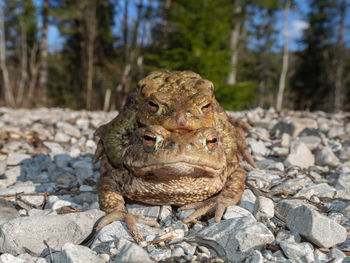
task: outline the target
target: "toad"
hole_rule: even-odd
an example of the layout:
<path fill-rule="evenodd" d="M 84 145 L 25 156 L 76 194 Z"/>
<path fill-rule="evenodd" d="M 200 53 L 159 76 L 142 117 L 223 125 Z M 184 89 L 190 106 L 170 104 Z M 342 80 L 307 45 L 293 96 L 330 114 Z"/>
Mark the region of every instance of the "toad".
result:
<path fill-rule="evenodd" d="M 239 200 L 244 189 L 245 174 L 239 163 L 241 156 L 237 148 L 237 144 L 233 141 L 231 145 L 234 153 L 231 159 L 227 160 L 222 140 L 215 129 L 210 127 L 204 127 L 191 131 L 180 130 L 170 131 L 158 125 L 153 125 L 137 129 L 131 137 L 128 144 L 123 148 L 122 153 L 123 167 L 114 168 L 103 148 L 103 144 L 99 144 L 95 159 L 101 158 L 101 175 L 98 183 L 99 207 L 107 213 L 98 226 L 96 231 L 113 221 L 118 220 L 125 221 L 130 232 L 137 242 L 144 241 L 137 229 L 136 222 L 142 223 L 152 226 L 159 226 L 156 221 L 146 219 L 141 216 L 132 215 L 126 212 L 124 198 L 151 205 L 171 205 L 182 206 L 181 209 L 193 209 L 197 210 L 184 220 L 185 223 L 193 221 L 198 217 L 211 212 L 215 213 L 215 221 L 219 222 L 227 206 L 236 204 Z"/>
<path fill-rule="evenodd" d="M 249 125 L 239 120 L 229 119 L 226 113 L 216 100 L 213 93 L 214 87 L 212 82 L 203 78 L 198 74 L 191 71 L 178 71 L 172 72 L 167 71 L 163 72 L 153 72 L 145 78 L 139 81 L 136 91 L 130 96 L 125 106 L 118 116 L 110 122 L 102 126 L 96 131 L 96 135 L 100 137 L 100 142 L 110 161 L 116 168 L 122 166 L 122 150 L 128 143 L 130 136 L 137 128 L 149 125 L 159 125 L 170 131 L 175 131 L 179 130 L 192 131 L 202 127 L 213 127 L 222 139 L 225 153 L 228 160 L 232 159 L 234 155 L 238 150 L 248 163 L 254 167 L 255 165 L 246 144 L 243 130 L 247 130 Z M 232 146 L 237 144 L 237 150 Z"/>

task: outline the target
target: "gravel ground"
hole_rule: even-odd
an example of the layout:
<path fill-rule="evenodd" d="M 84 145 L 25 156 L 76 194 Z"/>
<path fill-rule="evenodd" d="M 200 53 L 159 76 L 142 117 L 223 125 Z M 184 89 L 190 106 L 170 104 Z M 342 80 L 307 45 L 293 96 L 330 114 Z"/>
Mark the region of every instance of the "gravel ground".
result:
<path fill-rule="evenodd" d="M 132 204 L 127 205 L 128 212 L 159 220 L 161 229 L 139 225 L 140 232 L 147 242 L 137 245 L 126 230 L 124 223 L 115 222 L 102 229 L 88 247 L 79 245 L 91 232 L 94 224 L 104 213 L 98 209 L 96 185 L 99 175 L 99 164 L 92 165 L 91 160 L 96 147 L 93 133 L 96 128 L 112 119 L 118 113 L 75 111 L 62 109 L 13 110 L 0 107 L 0 263 L 19 262 L 152 262 L 156 261 L 175 262 L 350 262 L 350 143 L 350 113 L 329 114 L 322 112 L 296 112 L 290 111 L 279 114 L 273 110 L 256 109 L 243 112 L 228 112 L 232 116 L 248 122 L 253 128 L 247 135 L 247 140 L 258 169 L 247 171 L 247 186 L 239 205 L 227 208 L 222 222 L 216 223 L 211 219 L 188 226 L 181 222 L 190 212 L 178 212 L 176 208 L 168 206 L 148 206 Z"/>

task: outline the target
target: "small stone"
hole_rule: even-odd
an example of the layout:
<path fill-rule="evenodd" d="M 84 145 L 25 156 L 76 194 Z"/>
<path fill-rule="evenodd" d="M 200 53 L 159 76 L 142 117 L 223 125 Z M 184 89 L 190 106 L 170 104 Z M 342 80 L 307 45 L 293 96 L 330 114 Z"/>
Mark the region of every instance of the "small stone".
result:
<path fill-rule="evenodd" d="M 253 250 L 248 256 L 245 260 L 244 262 L 247 263 L 262 263 L 264 262 L 264 258 L 263 256 L 259 250 Z"/>
<path fill-rule="evenodd" d="M 224 220 L 234 218 L 249 216 L 252 216 L 252 214 L 247 210 L 239 206 L 234 205 L 227 207 L 227 208 L 223 216 L 223 218 Z"/>
<path fill-rule="evenodd" d="M 159 218 L 162 222 L 163 221 L 165 220 L 172 215 L 172 209 L 170 205 L 163 205 L 160 207 Z"/>
<path fill-rule="evenodd" d="M 59 199 L 57 196 L 55 196 L 51 195 L 53 196 L 48 196 L 47 201 L 46 199 L 45 209 L 57 210 L 61 208 L 62 207 L 70 206 L 72 205 L 71 202 L 64 200 Z"/>
<path fill-rule="evenodd" d="M 283 157 L 287 156 L 289 152 L 289 149 L 285 147 L 273 147 L 270 155 L 272 156 Z"/>
<path fill-rule="evenodd" d="M 337 189 L 350 189 L 350 173 L 345 173 L 347 174 L 340 174 L 338 177 L 335 187 Z"/>
<path fill-rule="evenodd" d="M 286 256 L 290 259 L 297 262 L 310 263 L 315 261 L 313 252 L 314 252 L 313 248 L 311 244 L 305 242 L 301 243 L 297 243 L 288 241 L 283 241 L 279 244 Z"/>
<path fill-rule="evenodd" d="M 254 205 L 255 205 L 256 198 L 252 191 L 249 189 L 245 189 L 241 197 L 240 201 L 238 205 L 243 208 L 247 210 L 251 213 L 253 213 L 254 209 Z"/>
<path fill-rule="evenodd" d="M 118 254 L 111 263 L 151 263 L 152 261 L 145 250 L 136 244 L 122 238 L 120 238 L 117 242 L 117 248 L 120 252 Z"/>
<path fill-rule="evenodd" d="M 262 223 L 256 222 L 252 217 L 239 217 L 241 218 L 228 219 L 212 225 L 199 232 L 196 238 L 202 243 L 211 246 L 216 249 L 219 257 L 225 257 L 226 255 L 228 261 L 233 261 L 239 262 L 253 250 L 261 248 L 267 243 L 271 243 L 274 239 L 273 234 Z"/>
<path fill-rule="evenodd" d="M 72 161 L 72 160 L 71 156 L 64 154 L 58 154 L 60 155 L 55 155 L 54 158 L 55 164 L 56 162 L 57 167 L 62 168 L 63 168 L 67 167 L 70 161 Z"/>
<path fill-rule="evenodd" d="M 59 122 L 56 124 L 59 129 L 60 129 L 66 134 L 73 137 L 79 138 L 81 134 L 80 133 L 79 129 L 68 123 L 64 122 Z"/>
<path fill-rule="evenodd" d="M 287 133 L 283 133 L 281 139 L 281 143 L 280 143 L 282 147 L 287 147 L 287 149 L 290 145 L 291 141 L 291 136 Z"/>
<path fill-rule="evenodd" d="M 300 243 L 301 239 L 300 235 L 296 232 L 294 231 L 290 231 L 282 229 L 282 230 L 279 231 L 276 237 L 276 243 L 278 244 L 283 241 L 293 242 L 298 243 Z"/>
<path fill-rule="evenodd" d="M 340 163 L 338 158 L 335 155 L 331 149 L 327 147 L 322 147 L 316 154 L 316 164 L 320 165 L 321 166 L 336 166 Z"/>
<path fill-rule="evenodd" d="M 104 259 L 99 255 L 98 255 L 93 251 L 87 247 L 73 244 L 71 243 L 67 243 L 63 245 L 62 250 L 62 255 L 61 257 L 62 261 L 58 261 L 58 263 L 83 263 L 88 262 L 105 263 Z"/>
<path fill-rule="evenodd" d="M 307 128 L 312 129 L 316 129 L 317 127 L 317 123 L 315 120 L 308 118 L 302 118 L 288 117 L 283 120 L 277 123 L 272 129 L 271 133 L 275 135 L 280 136 L 284 133 L 287 133 L 293 137 L 295 137 L 299 135 L 303 130 Z"/>
<path fill-rule="evenodd" d="M 135 215 L 140 215 L 148 219 L 157 220 L 160 212 L 160 206 L 156 206 L 139 204 L 127 204 L 126 207 L 128 213 Z"/>
<path fill-rule="evenodd" d="M 181 246 L 179 247 L 183 248 L 184 252 L 188 255 L 194 255 L 194 254 L 196 250 L 196 246 L 194 246 L 186 242 L 182 242 L 180 243 L 176 246 Z"/>
<path fill-rule="evenodd" d="M 308 187 L 301 189 L 296 195 L 295 193 L 295 197 L 304 197 L 308 199 L 309 199 L 314 195 L 316 195 L 318 197 L 324 197 L 333 198 L 334 194 L 336 190 L 332 187 L 326 183 L 322 183 L 320 184 L 315 184 Z"/>
<path fill-rule="evenodd" d="M 274 204 L 272 200 L 263 196 L 258 196 L 260 197 L 257 197 L 254 207 L 254 213 L 253 213 L 256 219 L 259 221 L 272 218 L 274 215 Z"/>
<path fill-rule="evenodd" d="M 295 142 L 293 143 L 292 143 L 290 148 L 290 152 L 284 164 L 288 167 L 293 166 L 298 166 L 301 168 L 307 168 L 313 165 L 314 165 L 315 159 L 313 155 L 306 145 L 303 143 L 299 142 Z"/>
<path fill-rule="evenodd" d="M 20 177 L 22 174 L 22 167 L 20 166 L 14 166 L 16 167 L 9 168 L 9 169 L 5 171 L 4 176 L 1 176 L 2 179 L 0 179 L 0 188 L 4 188 L 15 183 Z"/>
<path fill-rule="evenodd" d="M 9 202 L 3 199 L 0 199 L 0 225 L 20 216 L 17 210 L 14 205 L 13 205 Z"/>
<path fill-rule="evenodd" d="M 44 142 L 44 145 L 50 149 L 51 153 L 50 152 L 51 156 L 52 156 L 64 154 L 66 154 L 66 152 L 62 147 L 60 144 L 52 142 Z"/>
<path fill-rule="evenodd" d="M 64 172 L 56 177 L 55 182 L 61 186 L 66 188 L 75 184 L 76 184 L 76 176 L 68 172 Z"/>
<path fill-rule="evenodd" d="M 60 250 L 63 245 L 68 242 L 75 243 L 81 243 L 91 232 L 94 224 L 104 213 L 98 210 L 93 210 L 85 212 L 57 215 L 30 217 L 23 217 L 14 219 L 0 226 L 0 253 L 9 253 L 15 255 L 25 252 L 27 248 L 35 255 L 40 255 L 46 247 L 42 241 L 47 240 L 49 246 L 53 249 Z"/>
<path fill-rule="evenodd" d="M 284 167 L 283 163 L 279 162 L 276 162 L 272 160 L 268 159 L 266 159 L 256 162 L 256 165 L 259 169 L 270 170 L 284 171 Z"/>
<path fill-rule="evenodd" d="M 332 262 L 338 262 L 340 263 L 345 261 L 343 261 L 346 257 L 346 255 L 340 250 L 336 248 L 332 248 L 328 254 L 328 259 L 331 260 L 335 260 Z M 347 261 L 350 262 L 350 260 Z"/>
<path fill-rule="evenodd" d="M 39 196 L 23 196 L 22 199 L 34 207 L 41 207 L 39 206 L 43 205 L 44 201 L 44 196 L 43 196 L 37 195 Z"/>
<path fill-rule="evenodd" d="M 80 191 L 82 192 L 86 192 L 93 191 L 93 187 L 92 187 L 88 185 L 81 185 L 79 188 Z"/>
<path fill-rule="evenodd" d="M 346 229 L 332 220 L 320 214 L 316 211 L 304 205 L 291 210 L 288 214 L 286 219 L 288 228 L 297 232 L 302 236 L 320 247 L 328 248 L 345 241 L 347 234 Z"/>
<path fill-rule="evenodd" d="M 259 140 L 259 141 L 254 140 L 256 139 L 251 138 L 247 138 L 247 142 L 251 149 L 254 155 L 265 156 L 267 154 L 267 150 L 263 142 Z"/>
<path fill-rule="evenodd" d="M 266 187 L 270 185 L 270 184 L 280 180 L 278 173 L 272 171 L 256 170 L 252 170 L 254 171 L 250 171 L 247 175 L 247 180 L 250 181 L 254 182 L 258 187 Z"/>
<path fill-rule="evenodd" d="M 82 119 L 77 119 L 76 124 L 76 126 L 83 130 L 87 130 L 89 127 L 89 121 L 88 119 L 84 119 L 80 118 Z"/>
<path fill-rule="evenodd" d="M 321 142 L 321 138 L 316 136 L 305 136 L 301 137 L 298 137 L 296 141 L 304 143 L 311 151 L 315 150 L 319 145 Z"/>
<path fill-rule="evenodd" d="M 283 221 L 286 221 L 286 218 L 289 211 L 300 206 L 305 205 L 305 203 L 301 200 L 282 200 L 278 202 L 275 207 L 275 213 L 277 217 Z"/>
<path fill-rule="evenodd" d="M 7 160 L 7 164 L 8 166 L 12 166 L 20 164 L 23 161 L 27 159 L 31 159 L 31 156 L 27 154 L 19 153 L 15 153 L 17 152 L 11 153 L 11 151 L 8 155 Z"/>
<path fill-rule="evenodd" d="M 149 254 L 150 257 L 158 262 L 158 261 L 165 260 L 171 257 L 171 250 L 169 249 L 153 249 Z"/>
<path fill-rule="evenodd" d="M 71 138 L 71 137 L 66 134 L 62 132 L 57 132 L 55 135 L 54 140 L 58 142 L 69 142 Z"/>
<path fill-rule="evenodd" d="M 7 253 L 0 255 L 0 263 L 25 263 L 28 262 L 24 260 Z"/>
<path fill-rule="evenodd" d="M 92 176 L 93 174 L 93 167 L 91 163 L 84 160 L 80 160 L 72 163 L 72 167 L 73 167 L 78 180 L 81 184 L 85 181 L 84 180 Z"/>
<path fill-rule="evenodd" d="M 179 247 L 176 248 L 176 249 L 172 251 L 171 256 L 172 257 L 181 257 L 185 255 L 183 248 Z"/>
<path fill-rule="evenodd" d="M 95 150 L 97 146 L 95 142 L 92 140 L 87 140 L 86 144 L 85 144 L 87 148 L 91 148 L 91 149 Z"/>

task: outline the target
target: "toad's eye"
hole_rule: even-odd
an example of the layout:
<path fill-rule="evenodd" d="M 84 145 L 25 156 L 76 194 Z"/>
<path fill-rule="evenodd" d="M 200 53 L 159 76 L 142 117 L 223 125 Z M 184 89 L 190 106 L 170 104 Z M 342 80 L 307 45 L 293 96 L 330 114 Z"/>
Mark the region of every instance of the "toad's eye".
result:
<path fill-rule="evenodd" d="M 146 151 L 150 151 L 155 149 L 154 148 L 156 143 L 157 138 L 156 135 L 149 131 L 146 131 L 143 137 L 143 144 Z"/>
<path fill-rule="evenodd" d="M 158 113 L 159 109 L 159 105 L 152 101 L 149 101 L 148 105 L 149 104 L 150 111 L 153 113 Z"/>
<path fill-rule="evenodd" d="M 209 150 L 213 150 L 216 147 L 218 140 L 216 135 L 209 135 L 206 139 L 206 144 Z"/>
<path fill-rule="evenodd" d="M 202 112 L 208 112 L 210 110 L 211 104 L 209 103 L 205 105 L 201 108 Z"/>

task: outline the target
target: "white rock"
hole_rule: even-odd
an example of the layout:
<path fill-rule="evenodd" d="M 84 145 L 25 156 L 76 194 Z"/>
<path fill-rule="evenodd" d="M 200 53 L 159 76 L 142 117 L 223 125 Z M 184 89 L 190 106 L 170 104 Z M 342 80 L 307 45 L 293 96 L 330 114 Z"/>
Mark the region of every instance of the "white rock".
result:
<path fill-rule="evenodd" d="M 313 155 L 306 145 L 304 143 L 298 142 L 294 142 L 296 143 L 292 143 L 290 148 L 290 152 L 284 164 L 288 167 L 293 166 L 298 166 L 302 168 L 307 168 L 313 165 L 314 165 L 315 159 Z"/>
<path fill-rule="evenodd" d="M 22 169 L 24 169 L 20 166 L 14 166 L 16 167 L 9 168 L 9 169 L 5 171 L 3 179 L 0 179 L 0 189 L 3 188 L 4 188 L 15 183 L 19 178 L 22 174 Z"/>
<path fill-rule="evenodd" d="M 89 121 L 88 119 L 84 119 L 80 118 L 81 119 L 77 119 L 76 123 L 77 127 L 78 127 L 83 130 L 87 130 L 89 127 Z"/>
<path fill-rule="evenodd" d="M 283 221 L 285 221 L 287 216 L 288 212 L 295 208 L 306 204 L 301 200 L 296 200 L 298 199 L 292 200 L 283 200 L 283 199 L 277 203 L 275 207 L 275 213 L 277 217 Z"/>
<path fill-rule="evenodd" d="M 61 261 L 57 261 L 57 263 L 83 263 L 88 262 L 105 263 L 104 259 L 93 251 L 87 247 L 73 244 L 71 243 L 65 243 L 62 248 L 62 252 Z"/>
<path fill-rule="evenodd" d="M 14 219 L 0 226 L 0 253 L 9 253 L 15 255 L 25 252 L 25 249 L 29 249 L 33 254 L 38 255 L 46 248 L 45 244 L 41 241 L 46 240 L 51 248 L 59 251 L 66 242 L 79 243 L 83 241 L 91 232 L 94 224 L 104 213 L 98 210 L 91 210 L 86 212 L 57 215 L 30 217 L 23 217 Z"/>
<path fill-rule="evenodd" d="M 321 138 L 316 136 L 304 136 L 303 137 L 299 137 L 295 140 L 303 143 L 312 151 L 318 147 L 321 142 Z"/>
<path fill-rule="evenodd" d="M 45 209 L 49 209 L 54 210 L 52 211 L 62 208 L 60 207 L 70 206 L 72 205 L 71 202 L 64 200 L 59 199 L 57 196 L 54 196 L 52 195 L 47 198 L 45 206 Z"/>
<path fill-rule="evenodd" d="M 316 154 L 316 164 L 320 165 L 321 166 L 336 166 L 340 163 L 338 158 L 335 155 L 331 149 L 327 147 L 322 147 Z"/>
<path fill-rule="evenodd" d="M 238 205 L 243 208 L 247 210 L 251 213 L 253 213 L 254 209 L 255 202 L 256 198 L 252 191 L 249 189 L 245 189 L 242 195 Z"/>
<path fill-rule="evenodd" d="M 258 196 L 255 202 L 254 209 L 254 213 L 253 213 L 256 219 L 259 221 L 266 219 L 271 219 L 274 215 L 274 204 L 272 200 L 263 196 Z"/>
<path fill-rule="evenodd" d="M 304 197 L 308 199 L 309 199 L 314 195 L 318 197 L 324 197 L 333 198 L 334 195 L 336 190 L 332 187 L 326 183 L 323 183 L 319 184 L 315 184 L 308 187 L 301 189 L 296 195 L 295 193 L 295 197 Z"/>
<path fill-rule="evenodd" d="M 29 154 L 17 153 L 15 152 L 11 153 L 11 151 L 8 155 L 7 160 L 7 164 L 8 166 L 12 166 L 20 164 L 23 160 L 30 159 L 31 159 L 31 156 Z"/>
<path fill-rule="evenodd" d="M 66 152 L 62 147 L 60 144 L 52 142 L 44 142 L 44 145 L 50 149 L 51 151 L 50 155 L 51 154 L 53 156 L 61 154 L 66 154 Z"/>
<path fill-rule="evenodd" d="M 261 223 L 257 222 L 250 217 L 239 217 L 241 218 L 228 219 L 212 225 L 199 232 L 197 237 L 203 244 L 207 244 L 214 247 L 219 254 L 218 256 L 226 259 L 230 261 L 234 260 L 238 262 L 244 257 L 248 255 L 252 250 L 262 248 L 267 243 L 271 243 L 274 239 L 273 234 Z"/>
<path fill-rule="evenodd" d="M 166 259 L 171 257 L 171 250 L 169 249 L 153 249 L 149 254 L 149 256 L 157 262 L 162 260 L 166 260 Z"/>
<path fill-rule="evenodd" d="M 59 122 L 55 125 L 65 133 L 70 136 L 78 138 L 80 137 L 80 133 L 79 129 L 68 123 L 64 122 Z"/>
<path fill-rule="evenodd" d="M 347 174 L 340 174 L 338 177 L 336 184 L 336 189 L 350 189 L 350 173 L 345 173 Z"/>
<path fill-rule="evenodd" d="M 274 161 L 270 159 L 266 159 L 256 162 L 256 166 L 261 169 L 270 170 L 284 171 L 284 167 L 283 163 Z"/>
<path fill-rule="evenodd" d="M 328 248 L 345 241 L 347 236 L 347 233 L 345 228 L 334 221 L 320 214 L 316 211 L 304 205 L 291 210 L 288 214 L 286 219 L 288 228 L 297 232 L 302 236 L 308 240 L 321 247 Z"/>
<path fill-rule="evenodd" d="M 0 255 L 0 263 L 25 263 L 28 262 L 24 260 L 16 257 L 10 254 L 4 253 L 6 254 Z"/>
<path fill-rule="evenodd" d="M 247 142 L 251 149 L 254 155 L 258 155 L 263 156 L 267 154 L 267 150 L 264 143 L 261 141 L 256 141 L 255 139 L 251 138 L 247 138 Z"/>
<path fill-rule="evenodd" d="M 223 219 L 230 219 L 234 218 L 250 216 L 252 217 L 253 215 L 247 210 L 239 206 L 233 205 L 233 206 L 228 206 L 223 216 Z"/>
<path fill-rule="evenodd" d="M 146 262 L 144 263 L 149 263 L 153 262 L 149 257 L 146 251 L 142 248 L 136 244 L 133 243 L 125 239 L 121 238 L 117 241 L 117 248 L 120 252 L 118 254 L 111 263 L 141 263 Z"/>
<path fill-rule="evenodd" d="M 315 261 L 313 252 L 314 252 L 313 248 L 311 244 L 305 242 L 301 243 L 297 243 L 288 241 L 282 241 L 281 243 L 280 241 L 280 246 L 287 257 L 295 262 L 306 263 L 310 263 Z"/>
<path fill-rule="evenodd" d="M 11 220 L 20 216 L 16 208 L 10 202 L 3 200 L 5 199 L 0 199 L 0 225 Z"/>
<path fill-rule="evenodd" d="M 317 123 L 315 120 L 308 118 L 302 118 L 288 117 L 283 120 L 277 123 L 272 129 L 272 134 L 277 134 L 275 135 L 280 136 L 284 133 L 287 133 L 293 137 L 295 137 L 299 135 L 303 130 L 307 128 L 312 129 L 316 129 L 317 127 Z"/>
<path fill-rule="evenodd" d="M 57 132 L 55 135 L 54 140 L 60 142 L 69 142 L 71 138 L 71 137 L 66 134 L 62 132 Z"/>

